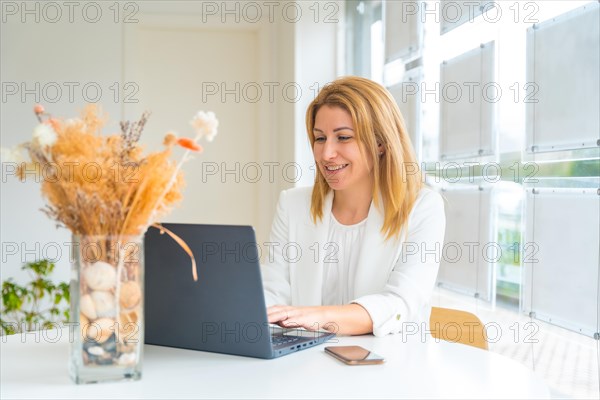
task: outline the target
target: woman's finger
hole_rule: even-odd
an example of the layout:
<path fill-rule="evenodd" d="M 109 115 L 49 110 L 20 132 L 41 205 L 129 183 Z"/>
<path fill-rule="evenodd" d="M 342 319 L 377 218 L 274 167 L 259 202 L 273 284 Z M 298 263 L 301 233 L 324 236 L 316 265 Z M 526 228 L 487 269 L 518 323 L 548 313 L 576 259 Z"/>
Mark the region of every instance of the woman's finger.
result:
<path fill-rule="evenodd" d="M 288 306 L 279 305 L 275 305 L 267 308 L 267 313 L 269 314 L 281 311 L 282 310 Z"/>
<path fill-rule="evenodd" d="M 277 313 L 268 314 L 268 321 L 269 323 L 273 323 L 285 320 L 285 313 L 279 312 L 275 312 Z"/>
<path fill-rule="evenodd" d="M 268 319 L 269 323 L 273 323 L 286 320 L 289 318 L 290 310 L 291 307 L 274 307 L 276 306 L 269 308 L 267 311 Z"/>

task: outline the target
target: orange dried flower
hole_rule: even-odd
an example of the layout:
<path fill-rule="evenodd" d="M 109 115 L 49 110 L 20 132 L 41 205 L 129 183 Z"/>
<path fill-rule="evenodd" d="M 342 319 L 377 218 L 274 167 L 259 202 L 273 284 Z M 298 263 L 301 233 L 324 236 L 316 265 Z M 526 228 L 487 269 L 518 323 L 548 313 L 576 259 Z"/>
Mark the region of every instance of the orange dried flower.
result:
<path fill-rule="evenodd" d="M 186 149 L 197 152 L 200 152 L 204 149 L 193 140 L 189 138 L 185 138 L 180 138 L 177 140 L 177 144 Z"/>
<path fill-rule="evenodd" d="M 37 103 L 34 107 L 34 113 L 37 114 L 43 114 L 45 111 L 44 107 L 42 105 L 38 104 Z"/>
<path fill-rule="evenodd" d="M 165 136 L 163 143 L 166 146 L 170 147 L 177 143 L 177 136 L 172 132 L 168 132 Z"/>

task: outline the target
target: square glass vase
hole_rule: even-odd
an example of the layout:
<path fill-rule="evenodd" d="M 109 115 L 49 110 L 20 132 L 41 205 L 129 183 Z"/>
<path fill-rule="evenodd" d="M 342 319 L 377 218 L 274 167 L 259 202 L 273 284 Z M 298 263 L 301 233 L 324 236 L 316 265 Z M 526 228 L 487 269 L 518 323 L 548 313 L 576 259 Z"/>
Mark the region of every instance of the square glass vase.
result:
<path fill-rule="evenodd" d="M 71 379 L 78 384 L 141 379 L 142 371 L 144 332 L 144 259 L 143 236 L 73 236 L 71 266 L 71 310 L 73 333 L 70 337 L 69 371 Z"/>

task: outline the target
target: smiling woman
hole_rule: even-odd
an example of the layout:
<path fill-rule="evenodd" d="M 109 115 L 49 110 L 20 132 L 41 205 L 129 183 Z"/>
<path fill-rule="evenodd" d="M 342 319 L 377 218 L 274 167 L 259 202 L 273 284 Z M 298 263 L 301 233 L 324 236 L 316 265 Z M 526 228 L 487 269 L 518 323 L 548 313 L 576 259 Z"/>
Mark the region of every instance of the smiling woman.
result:
<path fill-rule="evenodd" d="M 290 189 L 281 193 L 275 218 L 272 227 L 270 241 L 284 250 L 272 253 L 262 269 L 268 309 L 269 322 L 285 327 L 303 327 L 307 329 L 324 329 L 341 334 L 361 334 L 372 333 L 379 336 L 402 331 L 407 324 L 417 324 L 418 328 L 425 328 L 431 311 L 429 301 L 437 275 L 445 227 L 443 200 L 438 194 L 423 186 L 421 173 L 400 112 L 391 95 L 380 85 L 367 79 L 345 76 L 324 87 L 308 108 L 306 118 L 307 129 L 318 171 L 313 187 Z M 293 244 L 299 255 L 291 259 L 286 251 Z"/>

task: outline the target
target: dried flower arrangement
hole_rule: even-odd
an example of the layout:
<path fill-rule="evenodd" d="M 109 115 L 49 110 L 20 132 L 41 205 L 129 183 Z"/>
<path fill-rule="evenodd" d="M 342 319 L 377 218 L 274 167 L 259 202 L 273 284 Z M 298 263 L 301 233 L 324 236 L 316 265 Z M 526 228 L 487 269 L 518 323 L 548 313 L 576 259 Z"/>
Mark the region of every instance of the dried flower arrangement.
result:
<path fill-rule="evenodd" d="M 167 133 L 164 139 L 164 150 L 144 155 L 139 140 L 149 115 L 145 112 L 139 121 L 121 123 L 121 133 L 107 136 L 100 135 L 107 117 L 101 117 L 97 106 L 89 104 L 83 111 L 80 118 L 61 120 L 48 115 L 41 105 L 35 105 L 34 112 L 40 122 L 34 130 L 32 140 L 13 149 L 2 149 L 2 162 L 17 162 L 17 174 L 22 179 L 30 176 L 41 177 L 42 193 L 48 203 L 43 212 L 78 236 L 123 236 L 140 235 L 166 215 L 181 198 L 184 182 L 181 166 L 189 157 L 189 152 L 202 152 L 202 147 L 197 143 L 202 137 L 211 142 L 217 133 L 218 121 L 212 112 L 198 112 L 190 122 L 196 133 L 195 138 L 179 137 L 173 132 Z M 178 164 L 171 160 L 172 149 L 177 146 L 186 150 Z M 23 148 L 30 155 L 30 161 L 25 161 L 21 155 Z M 194 278 L 197 278 L 194 265 Z"/>
<path fill-rule="evenodd" d="M 163 150 L 144 155 L 139 140 L 149 115 L 145 112 L 139 121 L 121 123 L 121 133 L 107 136 L 100 135 L 105 120 L 94 105 L 86 106 L 80 118 L 64 120 L 53 118 L 38 104 L 34 111 L 40 123 L 34 131 L 32 140 L 14 149 L 2 149 L 2 162 L 17 162 L 16 172 L 21 179 L 31 176 L 41 179 L 42 193 L 46 201 L 45 213 L 59 224 L 72 232 L 78 245 L 72 265 L 73 277 L 70 288 L 71 314 L 80 325 L 81 333 L 71 345 L 70 369 L 73 380 L 78 383 L 117 379 L 139 379 L 141 375 L 143 320 L 143 270 L 142 235 L 152 224 L 171 236 L 190 255 L 194 280 L 198 279 L 194 256 L 186 243 L 158 223 L 182 197 L 183 179 L 181 168 L 191 153 L 203 151 L 198 141 L 204 137 L 211 141 L 217 133 L 218 122 L 213 113 L 198 112 L 190 122 L 196 133 L 195 138 L 179 137 L 173 132 L 165 134 Z M 177 164 L 170 159 L 175 146 L 183 148 L 185 153 Z M 96 368 L 100 367 L 115 367 L 112 374 L 105 372 L 99 375 Z M 24 149 L 30 156 L 29 162 L 20 158 Z"/>

